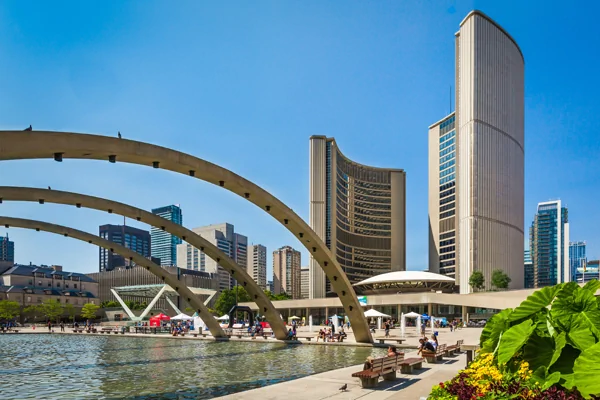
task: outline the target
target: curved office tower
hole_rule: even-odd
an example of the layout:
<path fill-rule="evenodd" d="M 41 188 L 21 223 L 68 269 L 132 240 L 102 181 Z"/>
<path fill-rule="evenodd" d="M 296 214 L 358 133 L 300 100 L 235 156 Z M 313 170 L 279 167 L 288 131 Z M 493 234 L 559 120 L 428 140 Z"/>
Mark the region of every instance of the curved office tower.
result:
<path fill-rule="evenodd" d="M 378 168 L 359 164 L 349 159 L 342 154 L 333 138 L 322 136 L 311 136 L 310 141 L 310 226 L 324 241 L 343 268 L 351 283 L 356 283 L 375 275 L 396 270 L 405 270 L 405 171 L 398 169 Z M 309 269 L 310 288 L 309 293 L 310 298 L 321 298 L 331 291 L 322 271 L 311 258 Z"/>
<path fill-rule="evenodd" d="M 523 262 L 524 230 L 524 58 L 515 40 L 493 20 L 479 11 L 472 11 L 461 23 L 456 37 L 456 112 L 429 128 L 429 170 L 430 270 L 455 276 L 462 293 L 470 293 L 469 278 L 474 270 L 482 271 L 485 278 L 486 289 L 490 289 L 492 272 L 500 268 L 512 278 L 510 288 L 516 289 L 523 288 L 524 282 Z M 452 156 L 440 147 L 449 140 L 453 140 L 454 161 L 450 167 L 446 163 Z M 445 168 L 453 168 L 451 173 L 443 176 Z M 455 180 L 445 181 L 451 175 Z"/>

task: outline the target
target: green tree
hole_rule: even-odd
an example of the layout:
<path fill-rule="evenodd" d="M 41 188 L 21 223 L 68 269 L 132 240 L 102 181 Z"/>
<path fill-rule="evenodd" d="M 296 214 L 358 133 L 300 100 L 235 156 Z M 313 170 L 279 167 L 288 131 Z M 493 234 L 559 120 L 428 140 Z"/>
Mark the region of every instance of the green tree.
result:
<path fill-rule="evenodd" d="M 71 320 L 73 323 L 75 318 L 76 312 L 76 310 L 73 304 L 69 303 L 66 303 L 64 306 L 64 312 L 68 315 L 70 320 Z"/>
<path fill-rule="evenodd" d="M 64 310 L 62 306 L 59 301 L 51 299 L 46 299 L 42 304 L 38 306 L 39 312 L 49 320 L 52 321 L 56 321 L 63 314 Z"/>
<path fill-rule="evenodd" d="M 81 312 L 81 317 L 85 319 L 95 319 L 97 316 L 97 311 L 98 311 L 100 307 L 99 306 L 92 303 L 87 303 L 82 307 Z"/>
<path fill-rule="evenodd" d="M 101 303 L 101 307 L 104 308 L 114 308 L 121 307 L 119 302 L 112 300 L 108 301 L 105 301 Z"/>
<path fill-rule="evenodd" d="M 21 312 L 21 307 L 19 303 L 15 301 L 4 300 L 0 300 L 0 320 L 11 320 L 19 316 Z"/>
<path fill-rule="evenodd" d="M 272 293 L 272 292 L 268 290 L 264 290 L 264 292 L 270 300 L 287 300 L 292 299 L 292 297 L 286 293 L 281 293 L 276 295 Z"/>
<path fill-rule="evenodd" d="M 507 289 L 509 286 L 510 281 L 511 283 L 511 278 L 505 273 L 502 270 L 498 269 L 493 271 L 491 281 L 492 285 L 499 289 Z"/>
<path fill-rule="evenodd" d="M 483 273 L 480 271 L 473 271 L 473 272 L 470 277 L 469 281 L 469 285 L 472 287 L 474 291 L 477 291 L 483 289 L 485 281 Z"/>
<path fill-rule="evenodd" d="M 224 290 L 219 296 L 217 300 L 215 305 L 215 309 L 222 315 L 228 313 L 232 307 L 236 304 L 236 291 L 237 293 L 237 301 L 238 303 L 251 301 L 251 298 L 245 289 L 241 286 L 237 286 L 230 290 Z"/>

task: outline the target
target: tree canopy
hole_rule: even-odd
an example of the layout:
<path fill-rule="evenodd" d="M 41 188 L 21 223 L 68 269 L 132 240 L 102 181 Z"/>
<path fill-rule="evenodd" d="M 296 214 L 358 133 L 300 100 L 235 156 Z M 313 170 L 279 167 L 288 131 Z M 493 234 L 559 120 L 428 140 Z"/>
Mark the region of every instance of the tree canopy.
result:
<path fill-rule="evenodd" d="M 507 289 L 509 286 L 510 281 L 511 283 L 511 279 L 506 273 L 499 269 L 493 271 L 491 281 L 492 285 L 499 289 Z"/>
<path fill-rule="evenodd" d="M 64 311 L 63 307 L 59 301 L 52 299 L 46 299 L 41 304 L 36 307 L 39 312 L 49 320 L 52 321 L 56 320 L 62 315 Z"/>
<path fill-rule="evenodd" d="M 20 304 L 15 301 L 4 300 L 0 300 L 0 320 L 11 320 L 19 316 L 21 311 Z"/>
<path fill-rule="evenodd" d="M 473 272 L 470 277 L 469 281 L 469 285 L 473 288 L 474 291 L 480 290 L 484 288 L 485 280 L 483 273 L 480 271 L 473 271 Z"/>
<path fill-rule="evenodd" d="M 237 293 L 237 301 L 238 303 L 251 301 L 251 297 L 247 292 L 242 286 L 237 286 L 230 290 L 224 290 L 219 296 L 215 304 L 215 308 L 221 316 L 222 315 L 228 313 L 232 307 L 236 304 L 236 291 Z"/>
<path fill-rule="evenodd" d="M 99 306 L 92 303 L 87 303 L 82 307 L 81 312 L 81 316 L 85 319 L 95 319 L 97 316 L 97 312 L 100 307 Z"/>
<path fill-rule="evenodd" d="M 292 299 L 292 297 L 286 293 L 274 294 L 268 290 L 264 290 L 264 292 L 270 300 L 287 300 Z"/>

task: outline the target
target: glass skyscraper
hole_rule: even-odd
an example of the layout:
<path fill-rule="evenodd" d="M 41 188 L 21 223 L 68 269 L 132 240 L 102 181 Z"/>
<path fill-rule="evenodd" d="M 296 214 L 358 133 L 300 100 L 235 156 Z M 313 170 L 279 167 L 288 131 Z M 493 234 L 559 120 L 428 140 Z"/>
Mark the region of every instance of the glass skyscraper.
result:
<path fill-rule="evenodd" d="M 531 256 L 531 250 L 524 250 L 524 279 L 525 285 L 524 283 L 525 288 L 534 288 L 534 277 L 533 262 Z"/>
<path fill-rule="evenodd" d="M 8 233 L 6 237 L 0 237 L 0 261 L 14 262 L 14 242 L 9 240 Z"/>
<path fill-rule="evenodd" d="M 99 236 L 104 239 L 121 245 L 132 250 L 146 258 L 151 258 L 150 232 L 146 231 L 129 226 L 121 225 L 111 225 L 107 224 L 99 227 Z M 111 252 L 109 249 L 99 248 L 99 271 L 110 271 L 116 268 L 130 267 L 130 261 L 119 254 Z"/>
<path fill-rule="evenodd" d="M 177 245 L 182 243 L 181 239 L 164 231 L 159 227 L 152 227 L 151 232 L 151 252 L 153 257 L 161 258 L 161 266 L 173 266 L 177 265 Z M 176 224 L 181 225 L 183 220 L 181 208 L 177 205 L 171 205 L 158 208 L 152 210 L 152 213 L 168 220 Z"/>
<path fill-rule="evenodd" d="M 579 241 L 577 242 L 569 242 L 569 261 L 572 280 L 575 280 L 578 270 L 583 270 L 584 267 L 587 261 L 586 254 L 586 241 Z"/>
<path fill-rule="evenodd" d="M 568 212 L 567 208 L 563 207 L 560 200 L 538 203 L 538 210 L 530 229 L 530 243 L 531 257 L 533 264 L 533 287 L 538 288 L 564 282 L 568 282 L 572 279 L 569 262 L 569 235 Z"/>

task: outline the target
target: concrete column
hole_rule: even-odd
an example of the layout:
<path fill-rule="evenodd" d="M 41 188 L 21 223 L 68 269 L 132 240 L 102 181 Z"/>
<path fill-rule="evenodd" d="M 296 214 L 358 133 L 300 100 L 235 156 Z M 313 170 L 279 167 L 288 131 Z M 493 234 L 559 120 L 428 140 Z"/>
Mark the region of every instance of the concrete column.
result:
<path fill-rule="evenodd" d="M 467 308 L 466 306 L 462 306 L 462 321 L 468 323 L 468 317 Z"/>
<path fill-rule="evenodd" d="M 325 307 L 325 317 L 326 321 L 328 321 L 329 309 L 328 307 Z"/>
<path fill-rule="evenodd" d="M 428 310 L 427 314 L 430 316 L 432 315 L 433 310 L 432 303 L 428 303 Z"/>
<path fill-rule="evenodd" d="M 307 306 L 306 311 L 306 316 L 305 314 L 306 320 L 306 324 L 308 324 L 309 320 L 310 310 Z"/>

